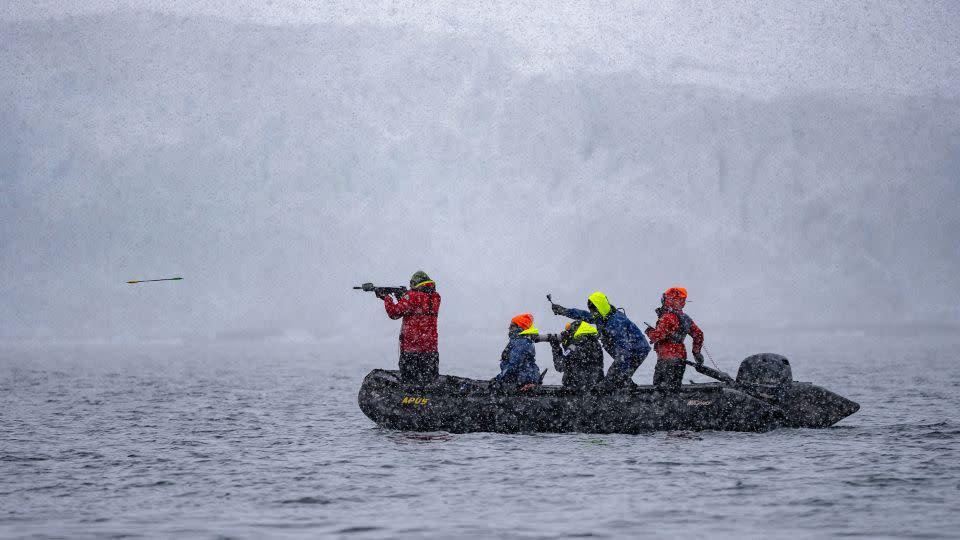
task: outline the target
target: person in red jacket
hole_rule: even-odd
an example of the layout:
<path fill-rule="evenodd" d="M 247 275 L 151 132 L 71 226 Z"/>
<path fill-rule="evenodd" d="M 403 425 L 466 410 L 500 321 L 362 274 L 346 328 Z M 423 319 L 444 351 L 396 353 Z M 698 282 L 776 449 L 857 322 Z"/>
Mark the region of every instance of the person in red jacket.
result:
<path fill-rule="evenodd" d="M 704 334 L 691 318 L 682 311 L 688 295 L 686 289 L 681 287 L 673 287 L 666 290 L 662 297 L 662 306 L 656 310 L 658 318 L 655 328 L 648 328 L 645 333 L 655 349 L 658 359 L 654 374 L 654 385 L 664 388 L 677 389 L 681 386 L 686 364 L 687 355 L 684 340 L 688 334 L 693 338 L 692 352 L 698 364 L 703 364 L 702 350 L 704 338 Z"/>
<path fill-rule="evenodd" d="M 403 319 L 401 327 L 399 368 L 402 381 L 422 385 L 431 383 L 438 377 L 439 363 L 437 321 L 441 298 L 436 291 L 435 282 L 422 270 L 413 274 L 410 281 L 410 290 L 404 294 L 396 301 L 388 294 L 377 294 L 383 299 L 386 312 L 391 319 Z"/>

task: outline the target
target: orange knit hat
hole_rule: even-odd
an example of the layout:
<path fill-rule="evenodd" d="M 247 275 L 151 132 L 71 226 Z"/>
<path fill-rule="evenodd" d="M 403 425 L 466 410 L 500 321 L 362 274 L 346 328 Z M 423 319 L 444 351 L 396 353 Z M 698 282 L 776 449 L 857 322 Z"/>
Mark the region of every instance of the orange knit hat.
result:
<path fill-rule="evenodd" d="M 528 330 L 532 326 L 533 322 L 533 315 L 529 313 L 518 315 L 511 319 L 511 323 L 516 325 L 523 330 Z"/>

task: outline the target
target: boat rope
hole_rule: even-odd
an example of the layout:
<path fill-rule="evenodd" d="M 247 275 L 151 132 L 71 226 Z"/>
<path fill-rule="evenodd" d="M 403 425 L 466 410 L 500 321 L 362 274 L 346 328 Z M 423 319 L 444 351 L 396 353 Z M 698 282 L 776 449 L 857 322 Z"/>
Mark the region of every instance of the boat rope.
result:
<path fill-rule="evenodd" d="M 704 346 L 703 348 L 704 352 L 706 352 L 707 356 L 711 361 L 711 362 L 719 372 L 721 370 L 720 369 L 716 362 L 714 360 L 708 349 Z"/>

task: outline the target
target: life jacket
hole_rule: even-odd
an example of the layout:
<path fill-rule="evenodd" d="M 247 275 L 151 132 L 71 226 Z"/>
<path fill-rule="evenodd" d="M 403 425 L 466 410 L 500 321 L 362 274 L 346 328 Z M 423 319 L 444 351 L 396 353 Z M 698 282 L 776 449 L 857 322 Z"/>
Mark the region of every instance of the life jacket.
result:
<path fill-rule="evenodd" d="M 426 295 L 425 301 L 415 303 L 411 302 L 411 308 L 404 317 L 405 326 L 404 330 L 415 329 L 421 328 L 424 324 L 429 325 L 436 325 L 434 321 L 427 322 L 422 319 L 438 319 L 439 294 L 432 288 L 423 287 L 414 289 L 410 292 L 417 292 Z M 403 331 L 399 338 L 402 343 L 408 339 Z"/>
<path fill-rule="evenodd" d="M 670 343 L 681 344 L 683 343 L 686 336 L 690 334 L 690 331 L 693 324 L 692 318 L 681 311 L 669 308 L 661 308 L 657 310 L 660 317 L 665 313 L 673 313 L 678 319 L 680 326 L 678 330 L 665 337 L 663 341 Z"/>
<path fill-rule="evenodd" d="M 423 316 L 438 317 L 438 310 L 439 296 L 435 289 L 429 288 L 420 288 L 415 290 L 428 295 L 427 303 L 424 310 L 420 313 L 414 313 L 415 316 Z"/>
<path fill-rule="evenodd" d="M 516 329 L 519 331 L 511 332 L 508 336 L 510 340 L 501 355 L 501 362 L 506 362 L 509 357 L 512 341 L 515 337 L 524 336 L 526 337 L 539 335 L 539 331 L 536 327 L 532 326 L 526 330 Z"/>
<path fill-rule="evenodd" d="M 578 321 L 574 329 L 572 323 L 568 329 L 561 333 L 561 342 L 564 347 L 569 347 L 571 343 L 585 336 L 592 336 L 597 339 L 599 339 L 599 333 L 597 327 L 586 322 Z"/>

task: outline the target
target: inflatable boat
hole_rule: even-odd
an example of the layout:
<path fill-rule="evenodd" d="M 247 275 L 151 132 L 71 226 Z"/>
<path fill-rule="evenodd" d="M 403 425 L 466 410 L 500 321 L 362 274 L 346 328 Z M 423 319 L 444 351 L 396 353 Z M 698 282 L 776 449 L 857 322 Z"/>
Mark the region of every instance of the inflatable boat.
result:
<path fill-rule="evenodd" d="M 859 404 L 812 383 L 793 381 L 789 361 L 780 355 L 764 353 L 743 360 L 735 380 L 722 372 L 691 364 L 698 371 L 714 378 L 718 382 L 683 385 L 679 390 L 665 390 L 650 386 L 634 386 L 602 391 L 598 387 L 584 392 L 575 392 L 560 386 L 540 385 L 523 392 L 495 387 L 486 381 L 443 375 L 427 386 L 403 385 L 397 371 L 377 369 L 368 374 L 361 385 L 358 398 L 360 409 L 377 425 L 389 429 L 424 432 L 443 431 L 455 433 L 476 432 L 543 432 L 634 433 L 665 430 L 716 430 L 760 432 L 778 428 L 822 428 L 831 426 L 859 410 Z"/>

